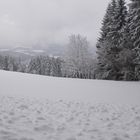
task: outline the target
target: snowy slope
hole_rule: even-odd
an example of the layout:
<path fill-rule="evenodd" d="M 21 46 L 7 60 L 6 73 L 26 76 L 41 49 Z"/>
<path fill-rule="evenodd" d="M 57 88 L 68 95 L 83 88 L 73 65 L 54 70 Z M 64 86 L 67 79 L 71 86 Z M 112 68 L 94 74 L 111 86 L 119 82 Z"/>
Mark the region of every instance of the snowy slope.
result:
<path fill-rule="evenodd" d="M 0 140 L 140 140 L 140 105 L 139 101 L 140 97 L 139 93 L 140 89 L 139 82 L 115 82 L 109 81 L 87 80 L 66 79 L 40 76 L 10 72 L 0 71 Z"/>
<path fill-rule="evenodd" d="M 28 96 L 40 98 L 43 97 L 50 99 L 60 99 L 81 101 L 92 102 L 104 102 L 128 104 L 140 104 L 140 83 L 138 82 L 119 82 L 111 81 L 89 80 L 84 80 L 70 79 L 51 77 L 35 75 L 25 74 L 13 72 L 0 71 L 0 94 L 3 95 L 7 94 L 9 95 Z"/>

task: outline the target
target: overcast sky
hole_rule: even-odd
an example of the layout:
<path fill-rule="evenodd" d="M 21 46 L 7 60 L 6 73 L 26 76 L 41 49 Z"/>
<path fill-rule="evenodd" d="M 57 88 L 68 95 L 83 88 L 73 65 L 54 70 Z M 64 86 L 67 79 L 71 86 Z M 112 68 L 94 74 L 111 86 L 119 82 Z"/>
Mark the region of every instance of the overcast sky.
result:
<path fill-rule="evenodd" d="M 57 43 L 59 44 L 68 42 L 68 36 L 72 34 L 79 34 L 83 35 L 88 37 L 87 38 L 92 44 L 96 44 L 96 38 L 98 37 L 102 19 L 105 13 L 105 10 L 110 0 L 0 0 L 0 46 L 4 45 L 15 44 L 33 44 L 39 42 Z"/>

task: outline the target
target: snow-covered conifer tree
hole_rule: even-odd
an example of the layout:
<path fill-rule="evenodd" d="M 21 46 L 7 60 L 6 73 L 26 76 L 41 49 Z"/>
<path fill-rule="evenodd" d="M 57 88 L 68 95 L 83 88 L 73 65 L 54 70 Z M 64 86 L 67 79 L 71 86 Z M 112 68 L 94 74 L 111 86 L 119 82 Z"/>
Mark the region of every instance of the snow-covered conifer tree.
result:
<path fill-rule="evenodd" d="M 120 46 L 122 37 L 122 31 L 126 23 L 127 8 L 126 8 L 124 0 L 120 0 L 116 1 L 117 0 L 112 0 L 107 9 L 105 17 L 104 17 L 102 29 L 101 36 L 97 44 L 98 52 L 97 50 L 98 56 L 98 63 L 97 68 L 98 74 L 97 78 L 106 79 L 111 79 L 118 80 L 121 74 L 120 73 L 120 67 L 118 59 L 120 50 Z M 107 30 L 102 30 L 104 29 L 109 29 Z M 109 18 L 106 18 L 107 17 Z"/>
<path fill-rule="evenodd" d="M 137 80 L 140 80 L 140 0 L 131 0 L 129 13 L 129 18 L 130 22 L 128 24 L 129 30 L 131 31 L 130 34 L 130 38 L 133 44 L 133 49 L 131 50 L 135 52 L 135 57 L 134 61 L 135 65 L 135 75 Z"/>

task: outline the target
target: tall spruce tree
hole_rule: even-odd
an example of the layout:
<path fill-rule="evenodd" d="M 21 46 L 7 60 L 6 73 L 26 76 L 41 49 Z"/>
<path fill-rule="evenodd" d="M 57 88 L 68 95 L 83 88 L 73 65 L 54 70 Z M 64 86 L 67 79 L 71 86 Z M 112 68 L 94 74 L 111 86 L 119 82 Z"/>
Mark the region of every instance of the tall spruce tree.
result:
<path fill-rule="evenodd" d="M 109 46 L 111 45 L 106 46 L 108 45 L 106 44 L 110 44 L 107 41 L 108 35 L 110 31 L 110 29 L 112 25 L 112 15 L 114 12 L 113 13 L 116 4 L 117 3 L 113 0 L 112 3 L 110 2 L 107 8 L 106 13 L 103 20 L 102 25 L 101 31 L 101 35 L 97 43 L 97 47 L 98 61 L 96 73 L 96 78 L 102 79 L 106 79 L 107 75 L 108 75 L 107 68 L 108 66 L 109 68 L 107 61 L 108 63 L 108 50 L 109 52 L 108 47 Z"/>
<path fill-rule="evenodd" d="M 132 51 L 136 52 L 135 53 L 135 57 L 134 61 L 135 67 L 135 76 L 136 80 L 140 80 L 140 0 L 131 0 L 129 14 L 129 21 L 128 25 L 130 32 L 131 30 L 130 34 L 130 38 L 133 45 L 133 47 Z"/>
<path fill-rule="evenodd" d="M 105 17 L 104 17 L 102 29 L 101 36 L 97 44 L 98 52 L 97 50 L 98 56 L 98 66 L 97 70 L 99 74 L 98 74 L 97 78 L 106 79 L 120 80 L 120 65 L 118 59 L 120 50 L 120 46 L 122 35 L 122 30 L 124 27 L 126 23 L 126 19 L 127 9 L 125 5 L 125 1 L 124 0 L 120 0 L 116 1 L 117 0 L 112 0 L 107 9 Z"/>
<path fill-rule="evenodd" d="M 125 0 L 118 0 L 116 6 L 114 17 L 112 23 L 112 31 L 110 31 L 112 36 L 109 37 L 114 45 L 114 46 L 118 48 L 118 47 L 120 44 L 122 40 L 123 35 L 122 33 L 124 26 L 125 28 L 126 22 L 127 9 L 125 5 Z"/>
<path fill-rule="evenodd" d="M 112 22 L 115 20 L 113 18 L 115 14 L 116 4 L 116 0 L 112 0 L 112 2 L 108 4 L 108 5 L 105 16 L 104 17 L 102 24 L 101 33 L 101 35 L 99 39 L 97 45 L 98 43 L 97 47 L 100 47 L 99 44 L 108 38 L 110 32 L 112 27 Z"/>
<path fill-rule="evenodd" d="M 106 13 L 103 20 L 102 25 L 101 32 L 101 36 L 98 41 L 98 43 L 102 42 L 106 39 L 107 35 L 110 30 L 111 20 L 111 10 L 112 8 L 110 2 L 106 11 Z M 99 48 L 100 48 L 100 46 L 96 46 Z"/>
<path fill-rule="evenodd" d="M 120 46 L 121 51 L 120 51 L 118 60 L 120 64 L 121 72 L 122 75 L 121 80 L 129 81 L 136 80 L 135 73 L 135 62 L 134 64 L 135 53 L 134 49 L 133 42 L 131 39 L 131 33 L 130 26 L 132 23 L 133 13 L 129 11 L 127 15 L 126 21 L 126 25 L 124 27 L 122 31 L 122 38 Z"/>

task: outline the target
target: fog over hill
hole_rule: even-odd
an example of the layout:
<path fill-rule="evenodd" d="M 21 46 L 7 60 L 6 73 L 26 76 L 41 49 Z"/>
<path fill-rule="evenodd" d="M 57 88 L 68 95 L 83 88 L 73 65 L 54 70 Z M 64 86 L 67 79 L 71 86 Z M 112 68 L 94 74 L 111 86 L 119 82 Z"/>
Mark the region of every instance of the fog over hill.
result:
<path fill-rule="evenodd" d="M 39 56 L 41 55 L 53 57 L 63 57 L 66 51 L 67 45 L 50 44 L 49 44 L 48 46 L 41 46 L 37 45 L 30 47 L 27 46 L 23 47 L 25 46 L 10 47 L 6 47 L 0 48 L 0 55 L 5 55 L 5 56 L 7 55 L 15 57 L 19 57 L 23 59 L 27 59 L 35 56 Z M 96 49 L 93 47 L 89 47 L 89 50 L 91 54 L 95 57 Z"/>
<path fill-rule="evenodd" d="M 3 46 L 9 46 L 7 45 L 14 46 L 18 42 L 22 42 L 28 45 L 33 44 L 36 42 L 46 42 L 50 43 L 63 44 L 67 42 L 68 38 L 71 34 L 79 34 L 87 36 L 88 40 L 94 44 L 95 44 L 97 37 L 98 37 L 102 19 L 104 15 L 104 12 L 110 0 L 103 0 L 105 1 L 100 0 L 96 1 L 90 0 L 61 0 L 59 2 L 56 0 L 18 0 L 6 0 L 4 1 L 0 0 L 0 45 Z"/>

